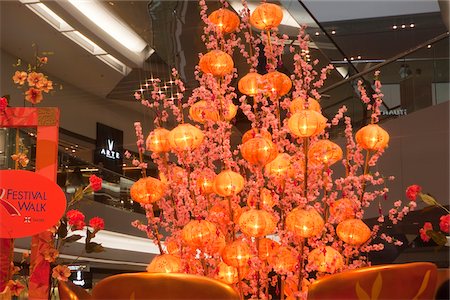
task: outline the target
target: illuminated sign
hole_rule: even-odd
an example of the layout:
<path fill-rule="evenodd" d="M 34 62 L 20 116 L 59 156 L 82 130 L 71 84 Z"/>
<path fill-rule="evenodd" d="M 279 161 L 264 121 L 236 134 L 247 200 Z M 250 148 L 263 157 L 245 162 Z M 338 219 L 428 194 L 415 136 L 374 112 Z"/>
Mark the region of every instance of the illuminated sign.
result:
<path fill-rule="evenodd" d="M 66 206 L 66 199 L 64 193 L 57 184 L 45 177 L 29 171 L 17 170 L 0 170 L 0 238 L 17 238 L 31 236 L 50 228 L 57 223 L 64 213 Z"/>
<path fill-rule="evenodd" d="M 107 144 L 108 148 L 106 149 L 101 149 L 99 153 L 110 159 L 120 159 L 120 154 L 119 152 L 114 150 L 114 141 L 110 139 L 107 139 Z"/>
<path fill-rule="evenodd" d="M 123 131 L 111 127 L 101 123 L 97 123 L 97 127 L 96 150 L 94 156 L 94 163 L 117 173 L 122 173 L 123 153 Z"/>

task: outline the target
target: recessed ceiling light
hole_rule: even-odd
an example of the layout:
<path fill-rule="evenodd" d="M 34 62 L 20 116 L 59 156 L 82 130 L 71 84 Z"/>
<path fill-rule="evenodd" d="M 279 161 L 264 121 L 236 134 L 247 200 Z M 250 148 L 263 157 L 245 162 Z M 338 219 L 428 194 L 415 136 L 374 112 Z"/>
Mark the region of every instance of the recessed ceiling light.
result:
<path fill-rule="evenodd" d="M 402 29 L 406 28 L 406 26 L 404 23 L 402 26 L 401 24 L 401 28 L 404 28 Z"/>
<path fill-rule="evenodd" d="M 351 57 L 350 60 L 354 60 L 354 57 Z"/>
<path fill-rule="evenodd" d="M 361 59 L 361 58 L 360 54 L 358 57 L 357 55 L 357 59 Z"/>
<path fill-rule="evenodd" d="M 410 25 L 410 28 L 414 28 L 415 26 L 414 22 L 413 24 L 412 22 Z"/>
<path fill-rule="evenodd" d="M 331 32 L 332 35 L 336 34 L 336 32 L 337 31 L 333 30 Z"/>
<path fill-rule="evenodd" d="M 315 35 L 318 36 L 321 34 L 319 32 L 315 32 Z"/>
<path fill-rule="evenodd" d="M 397 25 L 393 25 L 392 27 L 394 30 L 398 28 Z"/>
<path fill-rule="evenodd" d="M 431 48 L 432 46 L 431 45 L 427 45 L 427 48 Z"/>

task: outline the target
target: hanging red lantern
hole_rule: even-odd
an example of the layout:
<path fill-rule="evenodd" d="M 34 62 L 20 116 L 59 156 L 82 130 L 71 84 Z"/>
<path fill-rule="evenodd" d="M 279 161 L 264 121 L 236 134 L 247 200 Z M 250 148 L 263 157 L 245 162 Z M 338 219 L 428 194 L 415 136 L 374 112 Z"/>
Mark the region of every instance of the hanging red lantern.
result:
<path fill-rule="evenodd" d="M 175 151 L 189 151 L 193 150 L 199 146 L 203 142 L 204 136 L 202 131 L 196 127 L 188 123 L 184 123 L 179 125 L 171 130 L 168 137 L 171 148 Z"/>
<path fill-rule="evenodd" d="M 177 242 L 173 240 L 170 240 L 165 242 L 165 246 L 168 253 L 174 256 L 180 257 L 181 251 L 180 252 L 180 247 Z"/>
<path fill-rule="evenodd" d="M 292 167 L 291 166 L 291 157 L 289 154 L 285 153 L 279 153 L 275 159 L 265 165 L 265 172 L 266 176 L 274 178 L 278 180 L 283 179 L 287 177 L 291 177 L 294 175 L 294 171 Z"/>
<path fill-rule="evenodd" d="M 270 3 L 263 3 L 257 7 L 252 13 L 250 17 L 250 21 L 251 25 L 258 29 L 263 30 L 269 30 L 278 26 L 281 22 L 283 18 L 283 13 L 282 9 L 278 5 Z"/>
<path fill-rule="evenodd" d="M 373 150 L 378 151 L 382 150 L 387 147 L 389 140 L 389 134 L 382 128 L 376 124 L 369 124 L 358 130 L 355 136 L 356 141 L 358 145 L 367 150 Z"/>
<path fill-rule="evenodd" d="M 192 220 L 184 226 L 182 230 L 182 237 L 184 242 L 191 247 L 201 249 L 206 248 L 207 244 L 211 243 L 216 239 L 217 235 L 217 230 L 216 226 L 212 223 L 208 221 L 204 220 Z"/>
<path fill-rule="evenodd" d="M 258 136 L 251 139 L 241 146 L 241 153 L 244 159 L 250 163 L 256 165 L 263 166 L 277 157 L 277 147 L 272 141 L 262 137 Z"/>
<path fill-rule="evenodd" d="M 259 86 L 258 82 L 261 81 L 261 77 L 263 76 L 255 72 L 250 72 L 240 79 L 238 83 L 238 88 L 241 93 L 248 96 L 254 96 L 258 94 L 259 90 Z"/>
<path fill-rule="evenodd" d="M 243 212 L 239 219 L 238 223 L 241 230 L 246 236 L 251 237 L 260 237 L 265 236 L 274 232 L 276 228 L 276 221 L 273 215 L 268 212 L 264 210 L 256 209 L 250 209 L 250 210 Z"/>
<path fill-rule="evenodd" d="M 287 230 L 291 231 L 294 235 L 303 238 L 307 238 L 319 235 L 322 231 L 324 226 L 324 221 L 320 214 L 313 208 L 305 209 L 301 209 L 297 207 L 287 214 L 286 221 L 286 226 Z"/>
<path fill-rule="evenodd" d="M 220 9 L 213 11 L 208 17 L 209 21 L 214 24 L 216 25 L 217 31 L 221 32 L 225 34 L 230 33 L 234 31 L 238 28 L 240 21 L 238 16 L 233 12 L 229 10 L 224 8 L 220 8 Z"/>
<path fill-rule="evenodd" d="M 234 63 L 232 57 L 226 53 L 220 50 L 212 50 L 206 54 L 201 57 L 199 64 L 201 71 L 206 74 L 212 74 L 213 76 L 220 77 L 231 73 L 234 67 Z"/>
<path fill-rule="evenodd" d="M 148 204 L 153 203 L 161 199 L 164 195 L 166 191 L 166 185 L 158 179 L 151 177 L 147 177 L 140 179 L 131 186 L 130 191 L 130 195 L 133 200 L 139 203 L 144 204 Z"/>
<path fill-rule="evenodd" d="M 358 219 L 347 219 L 338 224 L 337 229 L 336 227 L 336 232 L 339 238 L 346 243 L 351 245 L 358 246 L 365 243 L 369 239 L 371 235 L 371 230 L 362 220 Z"/>
<path fill-rule="evenodd" d="M 295 114 L 295 113 L 305 109 L 308 109 L 313 110 L 319 113 L 321 113 L 321 107 L 318 101 L 312 98 L 308 98 L 307 104 L 307 108 L 305 99 L 301 98 L 302 97 L 297 97 L 291 102 L 290 106 L 290 110 L 291 114 Z"/>
<path fill-rule="evenodd" d="M 223 233 L 227 233 L 227 227 L 230 222 L 230 210 L 228 200 L 222 200 L 217 203 L 210 208 L 208 212 L 208 220 L 214 223 Z M 237 223 L 242 213 L 242 209 L 238 204 L 231 203 L 232 210 L 233 214 L 233 223 Z"/>
<path fill-rule="evenodd" d="M 239 173 L 229 170 L 224 170 L 215 177 L 214 182 L 214 189 L 216 193 L 224 197 L 226 197 L 238 194 L 243 188 L 245 183 L 244 179 Z"/>
<path fill-rule="evenodd" d="M 308 258 L 308 262 L 313 265 L 314 268 L 321 272 L 334 273 L 342 268 L 344 264 L 343 258 L 341 254 L 333 248 L 329 246 L 320 247 L 313 250 L 309 253 Z"/>
<path fill-rule="evenodd" d="M 265 129 L 263 129 L 253 128 L 245 132 L 242 138 L 242 144 L 244 144 L 249 140 L 258 136 L 259 135 L 269 140 L 272 140 L 272 137 L 270 133 Z"/>
<path fill-rule="evenodd" d="M 355 217 L 355 213 L 357 209 L 357 206 L 355 202 L 347 198 L 343 198 L 336 201 L 332 204 L 330 206 L 330 216 L 334 219 L 336 223 L 339 223 L 345 220 L 354 218 Z"/>
<path fill-rule="evenodd" d="M 258 248 L 258 254 L 260 259 L 264 261 L 266 260 L 271 256 L 278 252 L 280 245 L 279 243 L 273 240 L 266 238 L 262 238 L 257 242 L 259 243 Z"/>
<path fill-rule="evenodd" d="M 192 119 L 193 120 L 199 123 L 203 124 L 207 122 L 208 121 L 213 121 L 215 122 L 219 120 L 219 114 L 217 110 L 206 101 L 204 100 L 200 100 L 192 105 L 189 110 L 189 114 Z"/>
<path fill-rule="evenodd" d="M 260 191 L 259 198 L 258 195 L 250 195 L 247 200 L 247 205 L 252 208 L 256 208 L 257 207 L 258 199 L 260 207 L 265 208 L 272 208 L 275 204 L 271 191 L 263 187 Z"/>
<path fill-rule="evenodd" d="M 280 274 L 285 274 L 289 272 L 293 272 L 298 262 L 297 256 L 293 252 L 292 248 L 284 246 L 280 246 L 277 251 L 272 253 L 272 255 L 268 257 L 269 264 L 273 267 L 274 271 Z"/>
<path fill-rule="evenodd" d="M 148 273 L 176 273 L 180 272 L 181 268 L 181 260 L 179 257 L 169 254 L 162 254 L 153 258 L 153 259 L 146 269 Z"/>
<path fill-rule="evenodd" d="M 223 262 L 220 262 L 218 266 L 218 270 L 216 278 L 217 279 L 225 283 L 230 285 L 238 282 L 239 281 L 238 270 L 237 268 L 228 265 Z"/>
<path fill-rule="evenodd" d="M 288 126 L 292 134 L 296 136 L 304 138 L 313 136 L 317 135 L 322 132 L 325 128 L 327 119 L 321 114 L 312 110 L 306 109 L 292 115 L 288 121 Z"/>
<path fill-rule="evenodd" d="M 214 179 L 217 175 L 210 169 L 204 169 L 198 176 L 196 182 L 197 186 L 199 189 L 201 194 L 209 194 L 213 193 L 213 189 Z"/>
<path fill-rule="evenodd" d="M 261 80 L 262 84 L 261 88 L 269 92 L 274 94 L 278 97 L 284 96 L 289 92 L 292 87 L 292 82 L 288 76 L 283 73 L 276 71 L 272 71 L 262 76 Z"/>
<path fill-rule="evenodd" d="M 223 108 L 223 119 L 226 121 L 230 121 L 235 117 L 237 113 L 238 107 L 231 102 L 230 102 L 224 110 Z"/>
<path fill-rule="evenodd" d="M 168 140 L 169 130 L 159 127 L 161 128 L 157 128 L 149 134 L 146 140 L 146 149 L 155 153 L 161 153 L 170 151 L 170 144 Z"/>
<path fill-rule="evenodd" d="M 329 166 L 333 165 L 333 164 L 342 159 L 343 153 L 341 148 L 336 144 L 328 140 L 319 140 L 309 148 L 308 153 L 308 158 L 313 164 L 318 163 L 325 164 L 323 165 Z"/>
<path fill-rule="evenodd" d="M 244 267 L 248 265 L 248 262 L 252 256 L 250 247 L 246 241 L 239 239 L 227 245 L 224 249 L 222 253 L 222 258 L 225 263 L 231 266 L 238 268 Z"/>

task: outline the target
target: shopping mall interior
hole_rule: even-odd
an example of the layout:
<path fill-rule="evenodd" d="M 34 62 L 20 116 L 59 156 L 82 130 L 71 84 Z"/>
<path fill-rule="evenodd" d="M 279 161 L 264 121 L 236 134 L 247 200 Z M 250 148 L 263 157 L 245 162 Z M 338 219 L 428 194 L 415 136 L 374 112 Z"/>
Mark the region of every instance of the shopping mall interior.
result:
<path fill-rule="evenodd" d="M 247 196 L 260 182 L 280 198 L 279 204 L 267 210 L 283 219 L 285 208 L 281 205 L 286 183 L 275 185 L 274 180 L 250 174 L 258 168 L 240 162 L 246 153 L 240 154 L 243 135 L 257 125 L 250 105 L 273 105 L 265 97 L 261 103 L 245 101 L 238 81 L 250 71 L 265 74 L 275 70 L 290 76 L 308 63 L 318 72 L 328 65 L 327 80 L 314 91 L 320 95 L 321 114 L 331 122 L 343 105 L 355 131 L 374 122 L 373 114 L 362 101 L 361 84 L 369 97 L 380 94 L 374 79 L 381 82 L 382 103 L 373 111 L 378 110 L 377 123 L 390 134 L 388 147 L 378 152 L 367 150 L 367 156 L 383 154 L 374 164 L 366 162 L 365 176 L 381 173 L 379 190 L 383 188 L 360 218 L 372 229 L 383 215 L 386 219 L 377 236 L 372 233 L 370 242 L 383 245 L 381 250 L 362 253 L 358 258 L 373 265 L 391 265 L 431 261 L 440 271 L 436 286 L 448 286 L 449 250 L 448 231 L 442 236 L 447 239 L 442 246 L 435 236 L 425 241 L 421 235 L 426 221 L 439 230 L 441 215 L 448 214 L 449 198 L 449 0 L 431 0 L 356 1 L 338 0 L 291 0 L 267 1 L 278 5 L 283 16 L 277 28 L 260 29 L 250 26 L 242 11 L 255 11 L 261 1 L 205 1 L 139 0 L 135 1 L 79 0 L 5 0 L 0 2 L 0 62 L 1 74 L 0 95 L 8 100 L 8 108 L 25 107 L 55 107 L 59 109 L 59 127 L 56 181 L 67 198 L 68 209 L 84 213 L 86 221 L 98 216 L 104 219 L 104 229 L 96 232 L 94 240 L 102 245 L 104 251 L 86 251 L 84 237 L 59 248 L 58 262 L 69 266 L 72 272 L 68 280 L 90 292 L 95 285 L 105 278 L 122 273 L 145 272 L 150 262 L 169 248 L 169 242 L 181 238 L 180 232 L 174 234 L 170 220 L 164 211 L 177 209 L 158 202 L 149 205 L 130 195 L 130 189 L 143 175 L 169 181 L 173 191 L 197 203 L 191 180 L 204 165 L 185 162 L 216 155 L 220 158 L 205 165 L 216 166 L 215 173 L 237 165 L 247 175 L 245 195 L 223 196 L 215 184 L 218 196 L 204 196 L 209 201 L 228 201 L 231 215 L 231 200 L 243 207 L 247 205 Z M 211 121 L 196 123 L 189 106 L 208 90 L 212 81 L 227 86 L 224 99 L 239 109 L 220 132 L 235 162 L 229 163 L 211 147 L 203 149 L 204 153 L 188 158 L 181 151 L 168 154 L 165 162 L 182 170 L 186 188 L 177 190 L 175 178 L 163 179 L 165 167 L 157 151 L 139 151 L 139 121 L 144 139 L 160 125 L 162 109 L 143 104 L 165 98 L 177 104 L 163 108 L 171 112 L 181 107 L 182 117 L 167 117 L 164 127 L 170 130 L 184 122 L 197 125 L 212 141 L 215 129 L 223 127 Z M 0 126 L 0 170 L 20 169 L 35 172 L 37 164 L 37 128 L 31 127 Z M 284 293 L 290 278 L 295 278 L 298 266 L 283 275 L 274 275 L 276 263 L 270 264 L 274 268 L 243 279 L 242 270 L 230 285 L 239 295 L 239 299 L 261 299 L 260 286 L 266 286 L 266 295 L 276 299 L 300 299 L 302 288 L 292 294 Z M 16 71 L 32 71 L 35 65 L 54 85 L 38 104 L 26 100 L 26 87 L 12 79 Z M 209 77 L 199 64 L 200 56 L 215 48 L 230 53 L 234 62 L 233 76 Z M 240 16 L 241 22 L 236 33 L 216 33 L 206 16 L 222 7 Z M 425 201 L 417 198 L 415 210 L 395 221 L 390 220 L 391 210 L 401 200 L 408 204 L 407 188 L 413 185 L 420 185 Z M 20 269 L 14 278 L 30 273 L 30 263 L 22 258 L 30 253 L 32 237 L 15 238 L 13 245 L 14 263 Z M 323 137 L 348 150 L 348 127 L 341 116 L 341 121 L 326 129 Z M 297 240 L 284 233 L 284 222 L 275 233 L 246 237 L 260 253 L 259 239 L 266 236 L 297 249 Z M 309 181 L 311 193 L 318 197 L 344 198 L 344 192 L 333 196 L 334 186 L 327 192 L 325 179 L 317 176 Z M 84 195 L 72 205 L 71 200 L 79 189 L 89 184 L 91 174 L 103 178 L 101 189 Z M 348 165 L 339 162 L 323 169 L 325 176 L 348 178 Z M 203 265 L 203 275 L 215 273 L 211 254 L 198 248 L 197 256 Z M 279 99 L 276 117 L 286 127 L 291 114 Z M 244 225 L 238 221 L 242 234 L 233 226 L 225 230 L 227 243 L 245 234 Z M 210 219 L 192 204 L 191 221 L 203 222 Z M 301 94 L 301 84 L 293 79 L 292 90 L 282 97 L 293 99 Z M 28 155 L 26 164 L 11 158 L 19 150 Z M 305 148 L 316 140 L 302 137 L 296 141 Z M 277 284 L 261 283 L 268 273 L 278 279 Z M 252 67 L 243 54 L 246 50 L 257 61 Z M 304 46 L 304 37 L 297 37 L 302 29 L 310 37 Z M 315 180 L 325 187 L 313 192 Z M 285 153 L 304 155 L 292 147 Z M 308 238 L 310 252 L 317 245 Z M 200 274 L 183 267 L 182 273 Z M 284 134 L 271 129 L 274 138 Z M 294 143 L 295 138 L 286 138 L 285 144 Z M 323 276 L 322 272 L 314 271 L 314 276 Z M 264 260 L 249 260 L 257 265 Z M 344 269 L 351 264 L 346 257 Z M 0 118 L 8 119 L 7 114 L 2 112 Z M 361 187 L 360 181 L 350 193 Z M 154 224 L 157 234 L 150 233 Z M 391 241 L 379 237 L 390 236 Z"/>

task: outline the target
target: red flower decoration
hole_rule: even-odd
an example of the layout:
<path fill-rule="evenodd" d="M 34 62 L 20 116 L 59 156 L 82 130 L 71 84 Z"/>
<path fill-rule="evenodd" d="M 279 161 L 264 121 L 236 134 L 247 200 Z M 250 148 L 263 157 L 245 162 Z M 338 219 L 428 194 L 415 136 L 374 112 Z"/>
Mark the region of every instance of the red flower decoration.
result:
<path fill-rule="evenodd" d="M 406 195 L 411 201 L 415 201 L 418 194 L 421 192 L 422 188 L 418 185 L 412 185 L 408 187 L 406 191 Z"/>
<path fill-rule="evenodd" d="M 92 175 L 89 177 L 90 187 L 91 185 L 93 192 L 98 191 L 102 189 L 102 178 L 95 176 L 97 175 Z"/>
<path fill-rule="evenodd" d="M 0 100 L 0 112 L 6 111 L 5 110 L 8 105 L 8 103 L 7 98 L 3 97 L 1 97 Z"/>
<path fill-rule="evenodd" d="M 26 287 L 17 280 L 9 280 L 9 283 L 8 281 L 7 285 L 12 295 L 17 296 L 19 296 L 25 288 Z"/>
<path fill-rule="evenodd" d="M 93 228 L 95 232 L 97 232 L 104 229 L 104 219 L 103 219 L 99 217 L 93 217 L 89 222 L 89 226 Z"/>
<path fill-rule="evenodd" d="M 52 277 L 60 281 L 67 281 L 70 276 L 71 272 L 69 268 L 65 265 L 59 265 L 55 267 L 54 267 L 52 271 Z"/>
<path fill-rule="evenodd" d="M 66 216 L 68 220 L 68 224 L 75 230 L 83 229 L 84 225 L 85 227 L 85 221 L 84 223 L 85 218 L 84 214 L 77 210 L 69 210 L 66 214 Z"/>
<path fill-rule="evenodd" d="M 419 231 L 421 239 L 425 242 L 428 242 L 430 239 L 430 237 L 425 233 L 429 230 L 433 230 L 432 224 L 429 222 L 425 222 L 423 228 L 422 227 Z"/>
<path fill-rule="evenodd" d="M 441 231 L 447 233 L 449 233 L 450 231 L 450 214 L 448 214 L 440 217 L 440 221 L 439 226 Z"/>

